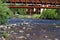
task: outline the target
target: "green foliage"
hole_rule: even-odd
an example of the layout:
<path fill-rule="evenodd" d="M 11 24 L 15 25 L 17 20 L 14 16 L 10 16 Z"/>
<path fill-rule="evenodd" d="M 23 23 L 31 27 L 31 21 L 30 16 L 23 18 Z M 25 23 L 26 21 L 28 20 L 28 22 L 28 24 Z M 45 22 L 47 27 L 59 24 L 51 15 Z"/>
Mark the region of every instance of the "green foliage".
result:
<path fill-rule="evenodd" d="M 40 15 L 38 14 L 34 14 L 32 15 L 19 15 L 19 18 L 28 18 L 39 19 Z"/>
<path fill-rule="evenodd" d="M 26 13 L 26 9 L 24 8 L 18 8 L 20 9 L 16 8 L 12 8 L 10 9 L 14 12 L 17 12 L 17 14 L 22 15 L 24 15 Z"/>
<path fill-rule="evenodd" d="M 57 12 L 56 14 L 56 9 L 45 9 L 47 10 L 43 10 L 42 15 L 39 17 L 42 19 L 59 19 L 58 16 Z"/>
<path fill-rule="evenodd" d="M 7 38 L 9 37 L 8 33 L 4 33 L 4 37 Z"/>
<path fill-rule="evenodd" d="M 0 0 L 5 3 L 9 0 Z"/>
<path fill-rule="evenodd" d="M 0 39 L 3 35 L 2 32 L 0 32 Z"/>
<path fill-rule="evenodd" d="M 56 9 L 56 12 L 59 16 L 58 16 L 60 20 L 60 10 L 60 9 Z"/>
<path fill-rule="evenodd" d="M 26 9 L 21 8 L 19 9 L 18 10 L 19 14 L 23 14 L 23 16 L 26 12 Z"/>
<path fill-rule="evenodd" d="M 56 11 L 60 16 L 60 9 L 56 9 Z"/>
<path fill-rule="evenodd" d="M 39 19 L 40 15 L 41 14 L 35 14 L 30 17 L 32 18 Z"/>
<path fill-rule="evenodd" d="M 3 4 L 1 0 L 0 2 L 0 24 L 6 24 L 8 18 L 11 18 L 13 15 L 12 11 L 10 11 L 10 9 L 6 6 L 5 6 L 4 2 Z"/>

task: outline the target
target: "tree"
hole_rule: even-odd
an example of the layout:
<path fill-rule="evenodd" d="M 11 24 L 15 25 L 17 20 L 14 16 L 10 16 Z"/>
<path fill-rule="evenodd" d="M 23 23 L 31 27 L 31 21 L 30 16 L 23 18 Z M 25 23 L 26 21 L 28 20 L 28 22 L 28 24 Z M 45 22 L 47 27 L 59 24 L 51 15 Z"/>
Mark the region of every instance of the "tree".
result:
<path fill-rule="evenodd" d="M 6 24 L 8 18 L 11 18 L 13 15 L 12 11 L 6 6 L 5 7 L 5 3 L 1 3 L 3 2 L 0 0 L 0 24 Z"/>

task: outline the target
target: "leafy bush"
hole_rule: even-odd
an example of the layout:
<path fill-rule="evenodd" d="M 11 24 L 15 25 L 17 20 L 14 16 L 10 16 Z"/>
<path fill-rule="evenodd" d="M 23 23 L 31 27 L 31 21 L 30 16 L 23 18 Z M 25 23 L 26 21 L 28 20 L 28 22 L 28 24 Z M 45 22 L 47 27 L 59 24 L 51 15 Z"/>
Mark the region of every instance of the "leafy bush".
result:
<path fill-rule="evenodd" d="M 60 9 L 56 9 L 56 12 L 59 16 L 58 16 L 60 20 L 60 10 Z"/>
<path fill-rule="evenodd" d="M 6 24 L 8 18 L 11 18 L 13 15 L 12 11 L 10 11 L 10 9 L 6 6 L 5 6 L 4 2 L 3 4 L 1 0 L 0 2 L 0 24 Z"/>
<path fill-rule="evenodd" d="M 26 9 L 24 8 L 18 8 L 20 9 L 16 8 L 12 8 L 10 9 L 14 12 L 18 12 L 16 13 L 20 15 L 23 14 L 23 16 L 26 12 Z"/>
<path fill-rule="evenodd" d="M 24 14 L 22 15 L 26 14 L 26 9 L 22 8 L 20 8 L 19 10 L 18 8 L 18 13 L 20 14 Z"/>
<path fill-rule="evenodd" d="M 56 9 L 56 11 L 60 16 L 60 9 Z"/>
<path fill-rule="evenodd" d="M 56 13 L 56 9 L 46 9 L 45 11 L 44 9 L 40 17 L 42 19 L 59 19 L 59 17 L 57 16 L 60 16 Z"/>

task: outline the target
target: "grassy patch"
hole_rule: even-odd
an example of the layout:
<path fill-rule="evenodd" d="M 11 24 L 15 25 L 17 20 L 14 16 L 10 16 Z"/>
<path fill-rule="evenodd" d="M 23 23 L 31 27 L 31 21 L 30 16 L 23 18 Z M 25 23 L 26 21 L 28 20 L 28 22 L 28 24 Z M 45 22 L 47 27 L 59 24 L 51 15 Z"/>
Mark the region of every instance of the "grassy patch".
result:
<path fill-rule="evenodd" d="M 32 15 L 19 15 L 18 18 L 37 18 L 37 20 L 40 16 L 40 14 L 34 14 Z"/>

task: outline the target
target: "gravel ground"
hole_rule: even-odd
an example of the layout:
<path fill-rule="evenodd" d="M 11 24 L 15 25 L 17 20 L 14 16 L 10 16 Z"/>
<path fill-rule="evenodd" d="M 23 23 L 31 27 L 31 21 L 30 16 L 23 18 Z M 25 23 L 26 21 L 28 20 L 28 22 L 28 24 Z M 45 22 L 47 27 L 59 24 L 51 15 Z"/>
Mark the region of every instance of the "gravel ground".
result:
<path fill-rule="evenodd" d="M 9 39 L 7 40 L 60 40 L 60 28 L 56 27 L 56 25 L 52 25 L 48 24 L 50 25 L 44 24 L 22 24 L 24 25 L 20 24 L 20 26 L 14 26 L 13 28 L 13 26 L 9 29 L 7 30 L 11 30 L 9 32 L 10 36 L 9 34 Z"/>

